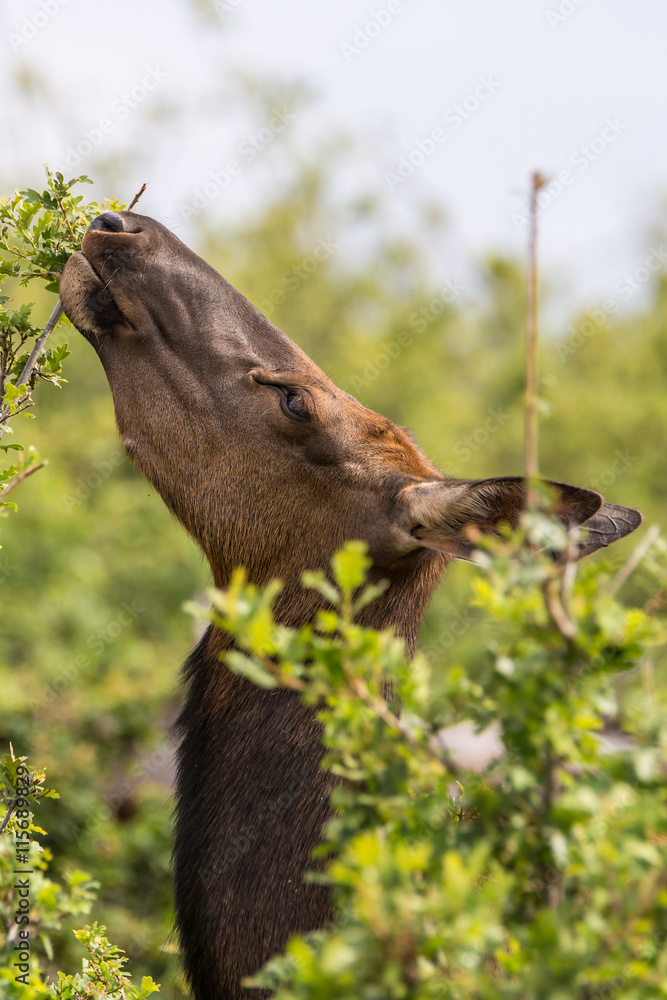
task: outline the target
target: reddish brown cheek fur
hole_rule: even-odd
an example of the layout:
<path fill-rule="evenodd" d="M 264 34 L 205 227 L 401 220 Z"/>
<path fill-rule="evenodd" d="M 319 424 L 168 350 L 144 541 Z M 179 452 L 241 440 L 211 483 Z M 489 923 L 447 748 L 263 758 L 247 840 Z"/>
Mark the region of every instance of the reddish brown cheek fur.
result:
<path fill-rule="evenodd" d="M 82 245 L 91 266 L 78 254 L 66 266 L 60 290 L 66 313 L 99 353 L 112 389 L 119 429 L 131 459 L 205 551 L 217 585 L 225 586 L 234 567 L 242 564 L 258 585 L 278 576 L 286 583 L 276 602 L 277 620 L 294 627 L 312 621 L 322 599 L 299 586 L 302 571 L 329 567 L 331 557 L 347 538 L 365 538 L 375 559 L 370 578 L 388 580 L 388 589 L 360 618 L 364 625 L 380 629 L 392 626 L 413 651 L 426 607 L 452 554 L 469 554 L 468 527 L 493 530 L 501 520 L 516 521 L 525 502 L 525 485 L 515 478 L 466 482 L 443 478 L 405 431 L 340 391 L 303 352 L 223 279 L 158 222 L 126 212 L 105 213 L 92 223 Z M 210 629 L 185 664 L 186 702 L 177 725 L 180 732 L 174 872 L 177 919 L 185 970 L 196 1000 L 261 1000 L 267 992 L 242 989 L 241 980 L 259 969 L 293 934 L 323 927 L 332 917 L 326 888 L 304 882 L 305 872 L 322 864 L 310 858 L 330 812 L 328 800 L 335 779 L 322 768 L 319 724 L 292 691 L 260 689 L 228 671 L 219 660 L 231 639 Z M 585 554 L 633 530 L 641 519 L 637 512 L 607 504 L 592 492 L 553 483 L 556 514 L 567 527 L 586 521 L 591 531 Z M 279 406 L 277 390 L 253 380 L 252 372 L 281 373 L 306 391 L 317 418 L 311 426 L 293 423 Z"/>

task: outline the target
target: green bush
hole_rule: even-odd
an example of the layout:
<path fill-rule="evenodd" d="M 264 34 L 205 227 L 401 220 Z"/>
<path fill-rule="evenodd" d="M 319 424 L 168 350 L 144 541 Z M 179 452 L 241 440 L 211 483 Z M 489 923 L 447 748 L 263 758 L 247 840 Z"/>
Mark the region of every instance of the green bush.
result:
<path fill-rule="evenodd" d="M 332 888 L 340 919 L 328 930 L 290 941 L 285 957 L 275 959 L 253 983 L 274 987 L 278 1000 L 450 998 L 454 1000 L 588 1000 L 611 996 L 624 1000 L 656 1000 L 667 995 L 667 797 L 664 768 L 667 726 L 665 698 L 641 697 L 622 719 L 630 749 L 615 751 L 605 742 L 605 721 L 619 714 L 614 680 L 637 665 L 667 639 L 665 625 L 648 612 L 618 604 L 604 562 L 589 562 L 574 583 L 572 564 L 560 569 L 550 557 L 533 553 L 557 530 L 535 511 L 525 518 L 523 531 L 481 551 L 473 601 L 495 624 L 493 642 L 479 651 L 484 682 L 472 681 L 468 669 L 453 664 L 434 688 L 431 666 L 419 654 L 409 663 L 401 642 L 389 632 L 377 633 L 354 624 L 355 613 L 374 595 L 362 587 L 369 562 L 360 543 L 351 543 L 333 560 L 333 584 L 322 574 L 308 574 L 304 583 L 319 590 L 333 606 L 298 632 L 272 623 L 271 606 L 280 584 L 259 591 L 237 574 L 226 592 L 213 592 L 213 622 L 233 634 L 242 652 L 226 653 L 227 665 L 261 686 L 294 688 L 315 709 L 324 728 L 327 767 L 342 780 L 334 794 L 335 814 L 319 851 L 335 858 L 322 878 Z M 497 726 L 504 752 L 480 774 L 462 769 L 447 749 L 444 728 L 465 718 L 478 730 Z M 383 700 L 387 685 L 400 691 L 400 702 Z"/>
<path fill-rule="evenodd" d="M 2 933 L 0 944 L 0 995 L 3 999 L 40 1000 L 143 1000 L 160 988 L 148 977 L 143 977 L 140 990 L 133 986 L 123 967 L 126 961 L 121 950 L 111 944 L 104 935 L 105 928 L 96 923 L 73 933 L 90 954 L 82 961 L 82 972 L 71 976 L 59 972 L 57 982 L 49 982 L 44 977 L 43 960 L 53 960 L 52 933 L 61 930 L 66 919 L 90 913 L 99 884 L 79 870 L 71 870 L 62 882 L 53 881 L 47 873 L 52 853 L 39 842 L 46 832 L 34 823 L 34 810 L 44 798 L 59 798 L 56 792 L 45 787 L 45 774 L 30 767 L 26 757 L 16 758 L 12 751 L 0 759 L 0 803 L 4 812 L 0 825 L 0 926 Z"/>
<path fill-rule="evenodd" d="M 344 599 L 312 634 L 291 635 L 270 625 L 270 594 L 257 595 L 235 582 L 218 613 L 243 632 L 249 658 L 233 664 L 267 683 L 290 683 L 322 711 L 331 766 L 350 782 L 336 792 L 337 815 L 323 849 L 338 856 L 328 875 L 342 916 L 334 928 L 294 945 L 264 976 L 289 996 L 379 996 L 635 998 L 664 996 L 664 701 L 651 688 L 653 650 L 660 678 L 662 629 L 655 619 L 666 603 L 667 577 L 659 544 L 627 588 L 647 611 L 627 611 L 614 600 L 611 563 L 594 558 L 562 601 L 555 572 L 508 541 L 481 571 L 453 568 L 431 609 L 423 637 L 425 655 L 408 664 L 396 639 L 364 632 L 351 624 L 360 557 L 352 552 L 338 561 L 337 580 Z M 45 765 L 64 798 L 40 800 L 40 822 L 49 832 L 50 875 L 35 867 L 46 894 L 35 946 L 35 979 L 77 966 L 81 956 L 72 931 L 89 905 L 131 956 L 132 967 L 167 982 L 176 979 L 175 948 L 165 948 L 172 921 L 168 884 L 170 833 L 168 790 L 153 765 L 170 749 L 163 734 L 176 713 L 174 675 L 192 639 L 179 605 L 205 578 L 198 554 L 121 456 L 104 375 L 90 348 L 77 336 L 69 359 L 67 392 L 39 391 L 40 419 L 23 428 L 35 451 L 10 448 L 3 483 L 14 488 L 49 455 L 52 464 L 23 487 L 21 514 L 2 551 L 3 627 L 0 638 L 1 738 Z M 515 336 L 522 323 L 523 269 L 500 259 L 481 266 L 474 304 L 463 295 L 424 324 L 413 317 L 435 297 L 419 247 L 388 242 L 348 273 L 335 254 L 270 315 L 362 401 L 413 427 L 445 472 L 469 476 L 518 471 L 522 374 Z M 664 508 L 665 278 L 658 275 L 644 314 L 613 317 L 573 353 L 566 342 L 544 340 L 550 375 L 541 391 L 554 414 L 543 426 L 544 466 L 553 477 L 590 483 L 655 515 Z M 55 302 L 53 281 L 94 215 L 115 203 L 86 205 L 57 174 L 42 194 L 30 190 L 0 202 L 0 265 L 3 368 L 3 428 L 27 411 L 36 380 L 20 388 L 24 363 Z M 236 231 L 209 235 L 204 254 L 258 304 L 312 248 L 320 234 L 369 224 L 373 213 L 351 206 L 343 221 L 327 211 L 325 176 L 312 171 Z M 506 755 L 480 776 L 460 769 L 443 747 L 442 727 L 463 720 L 500 726 Z M 118 956 L 97 925 L 81 932 L 91 949 L 87 975 L 101 956 L 111 977 Z M 59 330 L 35 378 L 58 385 L 67 348 Z M 604 753 L 600 727 L 616 716 L 635 743 L 627 752 Z M 22 299 L 21 280 L 45 279 L 33 313 Z M 401 684 L 402 709 L 380 699 L 387 676 Z M 399 364 L 386 373 L 374 360 L 403 344 Z M 89 881 L 70 881 L 80 864 L 101 884 L 94 905 Z M 62 989 L 84 996 L 89 984 L 61 976 Z M 138 613 L 119 635 L 119 615 L 126 604 Z M 16 989 L 4 959 L 0 993 Z M 4 868 L 2 887 L 10 918 L 14 901 Z M 452 618 L 463 625 L 460 644 L 453 644 Z M 570 618 L 577 625 L 574 638 L 561 631 Z M 252 653 L 276 654 L 278 667 Z M 179 996 L 177 985 L 164 987 L 165 998 Z"/>
<path fill-rule="evenodd" d="M 53 881 L 66 886 L 70 871 L 80 867 L 92 872 L 100 886 L 93 916 L 108 928 L 108 937 L 123 948 L 137 973 L 167 982 L 166 998 L 180 997 L 176 947 L 170 940 L 173 923 L 169 873 L 171 834 L 168 776 L 174 744 L 164 732 L 177 713 L 176 672 L 192 640 L 190 623 L 180 608 L 185 597 L 196 593 L 206 578 L 192 541 L 177 532 L 158 497 L 148 497 L 119 445 L 106 380 L 92 349 L 76 334 L 69 357 L 70 325 L 63 316 L 23 391 L 21 374 L 57 302 L 55 281 L 93 218 L 102 211 L 124 207 L 116 201 L 87 202 L 77 193 L 79 180 L 48 174 L 45 191 L 27 190 L 0 200 L 0 381 L 4 398 L 0 423 L 8 466 L 0 475 L 1 530 L 0 581 L 3 619 L 0 631 L 0 744 L 40 762 L 63 795 L 40 803 L 41 826 L 47 829 Z M 79 925 L 70 920 L 50 930 L 52 953 L 43 954 L 43 971 L 50 977 L 79 965 L 81 949 L 71 931 Z M 150 547 L 156 540 L 171 559 L 169 575 Z M 67 386 L 58 366 L 66 358 Z M 19 518 L 11 513 L 20 497 Z M 34 305 L 25 301 L 27 283 Z"/>
<path fill-rule="evenodd" d="M 26 757 L 15 757 L 12 751 L 0 759 L 0 801 L 5 809 L 0 823 L 0 997 L 29 999 L 47 997 L 69 1000 L 86 997 L 142 1000 L 157 989 L 150 977 L 143 977 L 141 989 L 135 988 L 125 973 L 123 952 L 104 937 L 105 927 L 97 924 L 73 932 L 90 954 L 74 977 L 59 972 L 57 982 L 48 983 L 45 964 L 54 962 L 54 943 L 70 930 L 71 919 L 90 912 L 99 884 L 69 864 L 58 880 L 46 874 L 54 855 L 39 840 L 46 832 L 34 823 L 32 807 L 59 796 L 44 786 L 45 774 L 28 766 Z M 68 180 L 47 170 L 47 188 L 42 193 L 29 189 L 0 200 L 0 434 L 13 434 L 15 418 L 32 416 L 33 394 L 40 380 L 58 386 L 63 382 L 62 363 L 70 352 L 65 342 L 46 347 L 46 339 L 62 314 L 57 306 L 44 330 L 33 321 L 33 303 L 13 303 L 16 288 L 42 278 L 47 292 L 58 292 L 58 279 L 69 256 L 79 248 L 85 230 L 95 216 L 106 209 L 123 208 L 117 201 L 84 203 L 83 197 L 72 192 L 73 185 L 90 180 L 84 176 Z M 27 452 L 19 442 L 0 445 L 0 451 L 13 462 L 0 471 L 0 507 L 5 514 L 18 507 L 5 496 L 45 465 L 32 445 Z M 12 691 L 5 689 L 6 701 L 12 703 Z M 37 711 L 49 702 L 33 704 Z"/>

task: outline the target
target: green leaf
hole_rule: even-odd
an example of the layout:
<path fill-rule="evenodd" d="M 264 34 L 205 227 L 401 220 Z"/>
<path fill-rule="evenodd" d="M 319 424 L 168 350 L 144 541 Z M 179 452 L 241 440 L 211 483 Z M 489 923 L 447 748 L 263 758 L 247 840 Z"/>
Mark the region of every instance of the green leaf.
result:
<path fill-rule="evenodd" d="M 236 651 L 232 651 L 224 654 L 223 658 L 228 667 L 233 671 L 247 678 L 259 686 L 268 689 L 279 687 L 279 681 L 256 661 L 251 657 Z"/>
<path fill-rule="evenodd" d="M 142 976 L 141 987 L 139 994 L 139 1000 L 143 1000 L 153 993 L 158 992 L 160 988 L 150 976 Z"/>
<path fill-rule="evenodd" d="M 317 590 L 328 602 L 336 606 L 340 603 L 341 595 L 332 585 L 327 579 L 324 573 L 320 571 L 307 571 L 302 576 L 302 582 L 305 588 Z"/>
<path fill-rule="evenodd" d="M 332 558 L 332 566 L 335 580 L 341 591 L 349 593 L 363 585 L 372 562 L 368 554 L 368 547 L 366 543 L 361 541 L 350 541 Z"/>

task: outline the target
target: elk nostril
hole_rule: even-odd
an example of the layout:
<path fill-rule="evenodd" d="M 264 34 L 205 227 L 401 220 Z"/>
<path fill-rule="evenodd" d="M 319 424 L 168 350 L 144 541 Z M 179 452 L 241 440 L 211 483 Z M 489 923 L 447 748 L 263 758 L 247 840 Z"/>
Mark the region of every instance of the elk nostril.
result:
<path fill-rule="evenodd" d="M 89 226 L 87 231 L 124 232 L 125 228 L 123 217 L 118 212 L 105 212 L 96 217 Z"/>

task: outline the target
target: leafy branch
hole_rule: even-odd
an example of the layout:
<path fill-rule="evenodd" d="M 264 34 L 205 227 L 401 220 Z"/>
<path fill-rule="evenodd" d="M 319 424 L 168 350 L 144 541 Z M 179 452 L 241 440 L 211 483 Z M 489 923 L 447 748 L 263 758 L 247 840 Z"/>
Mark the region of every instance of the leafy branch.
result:
<path fill-rule="evenodd" d="M 10 996 L 22 995 L 63 1000 L 82 1000 L 94 997 L 98 1000 L 144 1000 L 160 988 L 149 976 L 142 977 L 141 987 L 134 986 L 124 967 L 127 960 L 122 950 L 109 942 L 105 935 L 105 927 L 95 923 L 73 932 L 89 953 L 83 960 L 81 971 L 71 976 L 60 972 L 55 982 L 43 978 L 42 954 L 53 961 L 54 951 L 50 933 L 62 930 L 64 919 L 90 913 L 99 885 L 83 871 L 73 870 L 57 881 L 50 879 L 47 870 L 51 855 L 38 841 L 46 832 L 34 824 L 33 807 L 45 798 L 58 798 L 58 793 L 46 786 L 44 771 L 29 765 L 27 756 L 16 757 L 10 745 L 10 753 L 0 756 L 0 801 L 6 808 L 0 827 L 0 983 L 19 983 Z M 20 876 L 26 879 L 30 894 L 30 926 L 17 922 L 17 863 Z M 17 958 L 22 948 L 29 949 L 30 959 L 23 967 L 18 967 Z"/>
<path fill-rule="evenodd" d="M 331 886 L 341 919 L 323 932 L 296 939 L 248 985 L 274 988 L 278 1000 L 379 995 L 414 1000 L 443 997 L 568 997 L 589 1000 L 626 976 L 618 999 L 653 1000 L 665 984 L 660 942 L 664 941 L 666 814 L 659 748 L 667 739 L 667 717 L 662 707 L 628 727 L 634 738 L 629 752 L 609 754 L 601 737 L 606 719 L 614 710 L 614 676 L 634 668 L 648 646 L 666 643 L 666 625 L 638 609 L 621 607 L 607 592 L 604 564 L 587 564 L 575 581 L 568 560 L 558 567 L 542 550 L 546 530 L 552 547 L 558 530 L 565 550 L 575 541 L 538 511 L 529 511 L 520 530 L 482 543 L 473 600 L 494 625 L 482 684 L 473 682 L 456 662 L 443 665 L 437 679 L 419 653 L 410 664 L 395 636 L 362 628 L 354 619 L 369 597 L 363 586 L 369 562 L 362 543 L 350 543 L 336 556 L 331 575 L 308 573 L 303 585 L 317 589 L 327 604 L 312 624 L 296 631 L 273 622 L 272 609 L 280 583 L 258 590 L 237 571 L 226 592 L 214 591 L 212 621 L 234 639 L 236 648 L 223 655 L 226 666 L 258 685 L 292 689 L 316 712 L 324 730 L 325 766 L 344 781 L 333 792 L 334 815 L 317 855 L 330 861 L 314 878 Z M 465 718 L 479 731 L 494 723 L 505 748 L 480 774 L 442 756 L 448 724 Z M 383 695 L 397 686 L 401 693 L 401 712 Z M 655 574 L 664 579 L 664 558 Z"/>
<path fill-rule="evenodd" d="M 3 283 L 10 282 L 25 286 L 36 279 L 43 280 L 47 291 L 58 293 L 60 276 L 69 257 L 79 249 L 84 235 L 92 220 L 103 211 L 123 209 L 123 205 L 113 198 L 103 202 L 85 202 L 83 196 L 73 192 L 75 185 L 92 183 L 86 174 L 67 180 L 58 172 L 54 174 L 46 167 L 47 185 L 42 193 L 30 188 L 16 193 L 11 197 L 0 199 L 0 436 L 13 430 L 9 422 L 19 415 L 32 416 L 28 412 L 34 405 L 33 393 L 38 381 L 46 381 L 58 387 L 63 383 L 62 364 L 69 353 L 66 343 L 47 349 L 48 339 L 62 317 L 62 305 L 58 300 L 42 330 L 32 320 L 32 302 L 12 308 L 10 296 L 3 293 Z M 16 507 L 1 498 L 44 465 L 32 463 L 29 467 L 11 466 L 0 473 L 0 507 Z M 133 207 L 145 190 L 145 184 L 132 201 Z M 21 450 L 20 444 L 8 447 Z"/>

